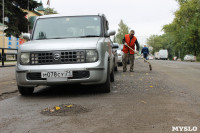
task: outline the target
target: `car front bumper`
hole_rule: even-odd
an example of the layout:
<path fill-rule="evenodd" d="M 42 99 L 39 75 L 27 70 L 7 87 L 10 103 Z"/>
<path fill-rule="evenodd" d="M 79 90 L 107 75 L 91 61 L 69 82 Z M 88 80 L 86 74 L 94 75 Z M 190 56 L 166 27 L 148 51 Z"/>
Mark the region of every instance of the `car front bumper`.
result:
<path fill-rule="evenodd" d="M 105 69 L 104 65 L 100 64 L 100 62 L 95 62 L 97 63 L 73 64 L 69 64 L 49 65 L 43 65 L 27 66 L 23 66 L 18 64 L 16 70 L 16 77 L 18 86 L 29 87 L 33 87 L 41 85 L 47 85 L 66 84 L 80 84 L 85 85 L 100 84 L 105 83 L 107 74 L 106 75 L 107 70 Z M 41 72 L 56 72 L 58 71 L 72 71 L 73 73 L 73 77 L 67 78 L 41 78 Z"/>

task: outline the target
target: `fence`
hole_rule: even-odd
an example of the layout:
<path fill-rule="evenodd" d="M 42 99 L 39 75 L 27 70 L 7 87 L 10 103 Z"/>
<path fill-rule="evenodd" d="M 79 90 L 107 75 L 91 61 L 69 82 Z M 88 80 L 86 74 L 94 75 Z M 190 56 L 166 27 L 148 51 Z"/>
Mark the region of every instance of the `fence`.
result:
<path fill-rule="evenodd" d="M 7 63 L 10 62 L 17 61 L 17 52 L 18 50 L 17 49 L 9 48 L 0 48 L 0 62 L 2 65 L 0 67 L 11 66 L 15 65 L 12 63 Z"/>

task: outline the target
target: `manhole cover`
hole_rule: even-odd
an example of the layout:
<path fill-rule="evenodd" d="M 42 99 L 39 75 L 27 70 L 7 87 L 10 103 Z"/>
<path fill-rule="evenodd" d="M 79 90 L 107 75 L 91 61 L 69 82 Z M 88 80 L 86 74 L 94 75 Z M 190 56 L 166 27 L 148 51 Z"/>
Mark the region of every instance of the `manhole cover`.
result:
<path fill-rule="evenodd" d="M 52 107 L 50 108 L 46 108 L 41 111 L 41 114 L 45 115 L 56 116 L 65 116 L 77 114 L 89 112 L 89 109 L 86 108 L 81 106 L 82 105 L 70 104 L 60 104 L 62 105 Z"/>

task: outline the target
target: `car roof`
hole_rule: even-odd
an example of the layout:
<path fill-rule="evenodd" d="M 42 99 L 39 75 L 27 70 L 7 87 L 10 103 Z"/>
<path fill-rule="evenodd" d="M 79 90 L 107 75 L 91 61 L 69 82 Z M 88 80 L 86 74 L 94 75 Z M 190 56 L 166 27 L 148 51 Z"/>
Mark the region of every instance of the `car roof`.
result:
<path fill-rule="evenodd" d="M 37 19 L 40 18 L 48 18 L 57 17 L 61 17 L 74 16 L 104 16 L 105 18 L 105 15 L 103 14 L 98 13 L 96 14 L 87 14 L 82 13 L 78 14 L 57 14 L 49 15 L 45 15 L 37 17 Z"/>

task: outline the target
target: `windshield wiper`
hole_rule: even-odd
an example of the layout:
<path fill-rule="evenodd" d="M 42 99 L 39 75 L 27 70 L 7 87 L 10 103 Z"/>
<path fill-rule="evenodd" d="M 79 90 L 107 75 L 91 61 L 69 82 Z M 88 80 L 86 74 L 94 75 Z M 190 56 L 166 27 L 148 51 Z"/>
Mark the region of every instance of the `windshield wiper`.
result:
<path fill-rule="evenodd" d="M 88 35 L 84 36 L 80 36 L 81 38 L 88 37 L 100 37 L 97 35 Z"/>
<path fill-rule="evenodd" d="M 44 40 L 48 38 L 37 38 L 39 39 L 34 39 L 37 40 Z"/>
<path fill-rule="evenodd" d="M 47 38 L 50 39 L 63 39 L 68 37 L 56 37 L 54 38 Z"/>
<path fill-rule="evenodd" d="M 40 38 L 35 40 L 39 40 L 50 39 L 60 39 L 69 38 L 67 37 L 57 37 L 53 38 Z"/>

